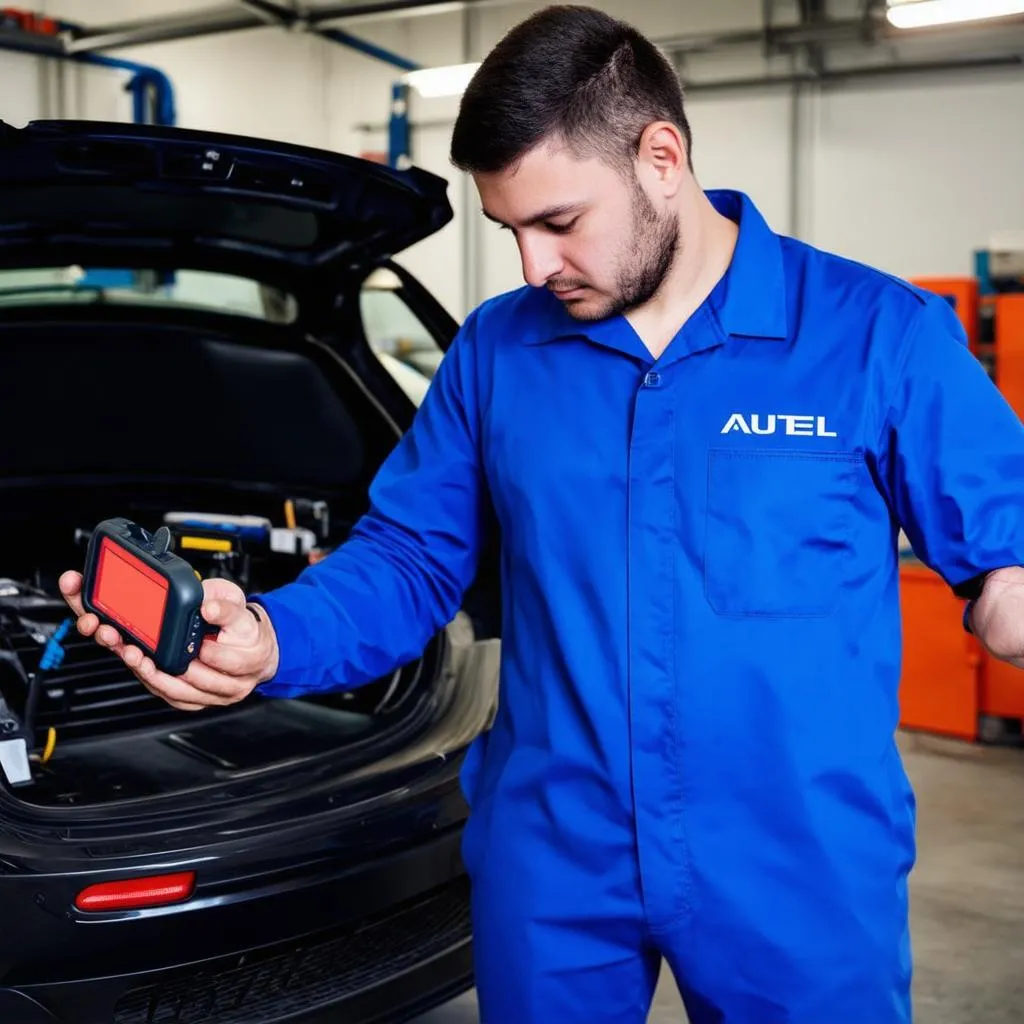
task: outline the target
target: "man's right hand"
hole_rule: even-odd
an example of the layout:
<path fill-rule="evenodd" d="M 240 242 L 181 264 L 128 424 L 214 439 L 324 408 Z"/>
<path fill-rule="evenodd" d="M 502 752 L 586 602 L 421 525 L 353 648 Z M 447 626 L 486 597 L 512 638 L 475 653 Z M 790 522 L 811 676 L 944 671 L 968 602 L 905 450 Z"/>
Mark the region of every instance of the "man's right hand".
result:
<path fill-rule="evenodd" d="M 182 676 L 174 677 L 161 672 L 140 648 L 126 643 L 116 629 L 100 622 L 95 615 L 85 612 L 81 598 L 82 575 L 74 571 L 62 574 L 59 583 L 62 594 L 77 618 L 77 629 L 84 636 L 93 636 L 97 643 L 118 655 L 146 688 L 176 708 L 189 711 L 233 704 L 245 698 L 260 684 L 274 676 L 279 660 L 276 636 L 266 612 L 260 607 L 255 613 L 247 607 L 244 592 L 235 584 L 221 578 L 203 581 L 204 597 L 201 614 L 205 622 L 219 627 L 219 634 L 204 639 L 197 657 Z"/>

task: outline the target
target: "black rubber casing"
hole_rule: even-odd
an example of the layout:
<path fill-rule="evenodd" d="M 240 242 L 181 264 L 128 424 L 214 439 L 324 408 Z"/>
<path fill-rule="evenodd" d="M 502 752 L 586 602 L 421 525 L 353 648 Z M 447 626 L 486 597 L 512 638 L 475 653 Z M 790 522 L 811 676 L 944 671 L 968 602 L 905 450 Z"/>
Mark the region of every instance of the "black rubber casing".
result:
<path fill-rule="evenodd" d="M 152 534 L 127 518 L 115 518 L 102 521 L 94 530 L 90 539 L 83 576 L 82 598 L 85 609 L 118 630 L 126 642 L 137 646 L 150 656 L 161 671 L 173 676 L 183 674 L 197 653 L 203 638 L 211 629 L 202 618 L 200 612 L 204 595 L 202 583 L 189 563 L 166 548 L 170 539 L 165 527 Z M 168 581 L 167 599 L 157 645 L 155 649 L 116 620 L 100 610 L 93 601 L 101 545 L 104 538 L 108 538 Z"/>

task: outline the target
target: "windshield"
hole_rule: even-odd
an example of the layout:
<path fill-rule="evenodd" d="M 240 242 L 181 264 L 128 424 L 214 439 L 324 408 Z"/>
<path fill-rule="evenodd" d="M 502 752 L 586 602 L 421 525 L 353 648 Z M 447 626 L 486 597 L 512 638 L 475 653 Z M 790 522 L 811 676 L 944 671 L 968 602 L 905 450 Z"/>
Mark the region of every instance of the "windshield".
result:
<path fill-rule="evenodd" d="M 297 315 L 297 304 L 293 296 L 249 278 L 203 271 L 181 270 L 172 272 L 110 268 L 88 269 L 76 266 L 0 271 L 0 307 L 99 303 L 201 309 L 244 316 L 275 323 L 292 323 Z"/>

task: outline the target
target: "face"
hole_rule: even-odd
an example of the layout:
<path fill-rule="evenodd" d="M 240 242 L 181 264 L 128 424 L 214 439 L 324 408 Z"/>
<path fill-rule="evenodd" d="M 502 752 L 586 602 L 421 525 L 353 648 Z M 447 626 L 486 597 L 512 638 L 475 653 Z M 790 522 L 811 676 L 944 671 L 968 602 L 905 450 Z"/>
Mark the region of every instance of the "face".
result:
<path fill-rule="evenodd" d="M 659 210 L 636 178 L 628 182 L 619 171 L 596 158 L 580 160 L 564 149 L 544 145 L 528 153 L 512 170 L 474 176 L 486 216 L 514 234 L 521 256 L 524 278 L 529 285 L 550 288 L 576 320 L 593 321 L 620 314 L 645 303 L 657 292 L 671 267 L 679 242 L 679 220 L 670 208 Z"/>

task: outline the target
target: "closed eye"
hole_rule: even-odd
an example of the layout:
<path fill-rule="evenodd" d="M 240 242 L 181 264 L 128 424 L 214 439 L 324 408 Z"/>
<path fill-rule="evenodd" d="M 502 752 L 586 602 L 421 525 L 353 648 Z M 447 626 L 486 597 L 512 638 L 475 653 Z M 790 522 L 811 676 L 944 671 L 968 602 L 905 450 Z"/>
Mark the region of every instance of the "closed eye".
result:
<path fill-rule="evenodd" d="M 573 230 L 583 213 L 581 204 L 566 204 L 552 208 L 524 221 L 521 226 L 525 228 L 536 226 L 541 226 L 550 233 L 560 235 L 567 234 Z M 481 210 L 483 216 L 493 223 L 497 224 L 502 230 L 509 230 L 517 234 L 517 228 L 500 220 L 485 210 Z M 553 219 L 561 216 L 571 218 L 567 221 L 561 222 Z"/>

